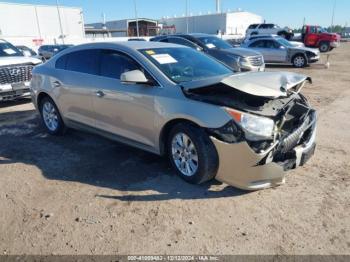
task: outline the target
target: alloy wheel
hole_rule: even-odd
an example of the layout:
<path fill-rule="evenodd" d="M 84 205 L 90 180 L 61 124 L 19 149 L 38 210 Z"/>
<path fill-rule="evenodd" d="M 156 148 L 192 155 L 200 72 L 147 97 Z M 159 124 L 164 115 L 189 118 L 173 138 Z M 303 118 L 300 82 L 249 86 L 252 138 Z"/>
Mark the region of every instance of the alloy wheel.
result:
<path fill-rule="evenodd" d="M 46 101 L 43 106 L 42 109 L 42 114 L 44 122 L 47 128 L 51 131 L 56 131 L 59 126 L 59 123 L 58 114 L 54 106 L 51 102 L 47 101 Z"/>
<path fill-rule="evenodd" d="M 294 61 L 294 65 L 297 67 L 303 67 L 305 64 L 305 58 L 301 56 L 299 56 L 295 58 Z"/>
<path fill-rule="evenodd" d="M 179 133 L 173 137 L 172 144 L 172 157 L 175 164 L 177 168 L 183 175 L 188 176 L 193 176 L 198 169 L 198 156 L 197 151 L 194 144 L 190 138 L 185 133 Z"/>

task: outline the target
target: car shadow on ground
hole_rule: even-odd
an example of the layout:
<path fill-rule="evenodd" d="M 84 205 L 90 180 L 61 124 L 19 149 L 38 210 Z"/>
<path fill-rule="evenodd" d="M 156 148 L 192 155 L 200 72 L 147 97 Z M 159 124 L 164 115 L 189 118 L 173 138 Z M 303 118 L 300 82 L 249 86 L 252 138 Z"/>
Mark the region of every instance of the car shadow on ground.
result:
<path fill-rule="evenodd" d="M 29 98 L 22 98 L 20 99 L 8 101 L 1 101 L 0 104 L 0 108 L 4 108 L 13 106 L 27 104 L 27 103 L 31 103 L 31 99 Z"/>
<path fill-rule="evenodd" d="M 41 125 L 38 116 L 19 123 L 7 125 L 3 124 L 10 132 L 0 133 L 0 165 L 22 163 L 38 167 L 45 178 L 52 180 L 81 183 L 116 190 L 115 194 L 111 195 L 105 194 L 96 195 L 96 197 L 114 199 L 121 201 L 155 201 L 175 199 L 201 199 L 231 197 L 244 194 L 247 192 L 213 181 L 200 185 L 191 185 L 178 178 L 166 159 L 137 149 L 93 135 L 70 129 L 65 136 L 57 137 L 47 135 Z M 18 112 L 7 113 L 6 119 L 15 119 Z M 37 114 L 28 110 L 28 114 Z"/>

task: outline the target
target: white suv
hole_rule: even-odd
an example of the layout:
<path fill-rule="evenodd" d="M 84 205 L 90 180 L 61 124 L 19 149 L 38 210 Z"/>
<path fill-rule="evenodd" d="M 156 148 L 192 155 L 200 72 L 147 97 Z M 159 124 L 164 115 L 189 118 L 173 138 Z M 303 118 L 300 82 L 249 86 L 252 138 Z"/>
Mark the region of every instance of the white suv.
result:
<path fill-rule="evenodd" d="M 22 52 L 17 48 L 8 42 L 0 39 L 0 101 L 4 101 L 22 97 L 30 96 L 30 92 L 29 87 L 32 74 L 32 70 L 34 66 L 43 63 L 39 59 L 31 57 L 24 56 Z"/>
<path fill-rule="evenodd" d="M 292 39 L 294 35 L 292 30 L 290 28 L 286 27 L 282 28 L 275 24 L 269 24 L 265 23 L 263 24 L 253 24 L 249 26 L 246 32 L 246 36 L 264 34 L 264 35 L 269 34 L 271 34 L 280 36 L 288 40 Z"/>

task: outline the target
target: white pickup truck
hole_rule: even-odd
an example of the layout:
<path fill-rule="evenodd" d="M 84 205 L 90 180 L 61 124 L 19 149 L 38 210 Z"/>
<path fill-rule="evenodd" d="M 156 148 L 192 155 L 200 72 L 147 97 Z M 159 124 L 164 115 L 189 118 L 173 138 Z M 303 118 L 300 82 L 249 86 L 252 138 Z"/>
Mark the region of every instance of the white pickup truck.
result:
<path fill-rule="evenodd" d="M 37 65 L 42 63 L 42 61 L 36 58 L 24 56 L 22 52 L 17 48 L 10 43 L 4 40 L 0 40 L 0 101 L 5 101 L 23 97 L 30 96 L 30 92 L 29 87 L 32 74 L 32 69 Z"/>

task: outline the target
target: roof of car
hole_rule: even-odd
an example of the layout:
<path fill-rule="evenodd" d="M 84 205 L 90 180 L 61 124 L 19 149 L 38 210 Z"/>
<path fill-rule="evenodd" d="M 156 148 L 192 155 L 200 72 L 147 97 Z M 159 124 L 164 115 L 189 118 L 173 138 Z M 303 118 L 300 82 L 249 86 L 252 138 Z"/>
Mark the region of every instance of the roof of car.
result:
<path fill-rule="evenodd" d="M 178 45 L 169 43 L 158 42 L 146 41 L 119 41 L 115 42 L 106 42 L 92 43 L 76 46 L 77 48 L 82 47 L 98 47 L 96 46 L 103 48 L 104 45 L 113 45 L 120 46 L 128 48 L 135 50 L 144 49 L 161 48 L 174 47 L 178 47 Z"/>
<path fill-rule="evenodd" d="M 215 35 L 206 34 L 202 33 L 192 33 L 188 35 L 191 35 L 189 36 L 198 37 L 202 37 L 215 36 Z"/>

